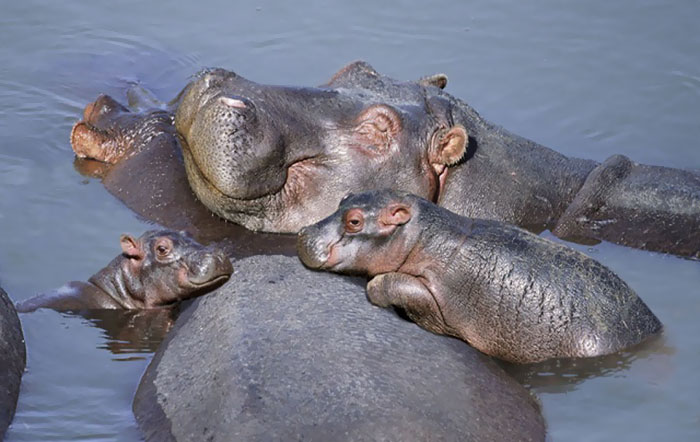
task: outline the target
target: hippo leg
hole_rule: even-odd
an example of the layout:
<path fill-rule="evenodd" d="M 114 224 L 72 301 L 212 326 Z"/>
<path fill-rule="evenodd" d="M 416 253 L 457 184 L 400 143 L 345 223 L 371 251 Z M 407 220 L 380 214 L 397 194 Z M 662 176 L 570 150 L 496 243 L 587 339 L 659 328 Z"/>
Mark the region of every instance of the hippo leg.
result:
<path fill-rule="evenodd" d="M 697 221 L 700 217 L 700 174 L 677 169 L 639 164 L 621 155 L 615 155 L 596 167 L 590 174 L 582 187 L 559 220 L 553 231 L 556 236 L 569 239 L 586 238 L 595 238 L 633 247 L 671 253 L 700 259 L 700 232 L 697 228 Z"/>
<path fill-rule="evenodd" d="M 421 327 L 438 334 L 450 334 L 446 325 L 440 308 L 433 295 L 428 289 L 418 278 L 406 274 L 393 272 L 379 275 L 370 280 L 367 286 L 367 298 L 374 304 L 381 307 L 393 306 L 404 311 L 409 318 Z"/>

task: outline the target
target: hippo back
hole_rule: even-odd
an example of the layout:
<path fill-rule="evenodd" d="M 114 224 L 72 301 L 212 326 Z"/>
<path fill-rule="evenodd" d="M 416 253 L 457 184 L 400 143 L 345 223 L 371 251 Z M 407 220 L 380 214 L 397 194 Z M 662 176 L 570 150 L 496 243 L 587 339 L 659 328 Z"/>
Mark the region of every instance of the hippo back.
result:
<path fill-rule="evenodd" d="M 20 387 L 21 378 L 26 362 L 26 353 L 23 335 L 19 319 L 12 303 L 4 290 L 0 287 L 0 440 L 2 440 L 6 430 L 13 418 Z"/>
<path fill-rule="evenodd" d="M 387 311 L 373 306 L 365 299 L 364 280 L 308 271 L 295 258 L 257 256 L 236 262 L 234 278 L 216 292 L 198 300 L 181 316 L 144 375 L 134 400 L 134 412 L 147 440 L 544 440 L 544 425 L 539 407 L 531 395 L 484 355 L 456 340 L 431 334 Z"/>

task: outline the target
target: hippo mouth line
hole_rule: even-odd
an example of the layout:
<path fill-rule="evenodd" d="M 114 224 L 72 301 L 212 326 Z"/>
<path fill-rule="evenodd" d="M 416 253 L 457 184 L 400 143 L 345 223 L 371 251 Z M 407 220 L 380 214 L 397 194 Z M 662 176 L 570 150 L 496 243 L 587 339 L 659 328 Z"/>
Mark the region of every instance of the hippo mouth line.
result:
<path fill-rule="evenodd" d="M 188 279 L 188 284 L 194 288 L 198 289 L 225 283 L 226 281 L 230 279 L 230 275 L 221 275 L 204 282 L 198 282 Z"/>
<path fill-rule="evenodd" d="M 302 174 L 301 170 L 308 170 L 308 165 L 313 164 L 318 157 L 314 156 L 305 157 L 295 161 L 286 167 L 286 178 L 283 184 L 278 188 L 259 196 L 247 198 L 236 197 L 229 195 L 220 189 L 209 178 L 198 164 L 196 156 L 193 154 L 186 141 L 181 139 L 182 150 L 185 157 L 189 162 L 196 174 L 198 179 L 205 184 L 207 188 L 219 195 L 229 200 L 244 203 L 249 203 L 266 202 L 275 197 L 285 194 L 290 195 L 290 185 L 298 176 Z"/>

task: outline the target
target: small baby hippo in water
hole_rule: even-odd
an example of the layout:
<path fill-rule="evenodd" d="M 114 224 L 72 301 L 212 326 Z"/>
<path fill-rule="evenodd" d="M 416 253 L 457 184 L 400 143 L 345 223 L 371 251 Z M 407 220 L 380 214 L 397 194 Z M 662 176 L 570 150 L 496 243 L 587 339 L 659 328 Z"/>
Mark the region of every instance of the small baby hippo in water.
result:
<path fill-rule="evenodd" d="M 638 296 L 612 271 L 584 254 L 516 227 L 499 222 L 461 217 L 414 195 L 383 190 L 345 196 L 335 214 L 299 232 L 298 249 L 300 258 L 307 267 L 342 273 L 362 274 L 372 278 L 367 285 L 367 296 L 372 303 L 382 307 L 394 306 L 423 328 L 436 333 L 458 337 L 485 353 L 510 362 L 529 363 L 560 357 L 589 357 L 612 353 L 636 344 L 662 329 L 661 323 Z"/>
<path fill-rule="evenodd" d="M 120 240 L 123 253 L 118 256 L 107 266 L 94 275 L 86 282 L 73 281 L 58 289 L 18 303 L 16 307 L 19 312 L 29 312 L 42 308 L 49 308 L 60 311 L 71 311 L 101 309 L 149 309 L 169 306 L 179 301 L 201 295 L 223 284 L 233 272 L 232 263 L 222 251 L 202 246 L 185 234 L 167 230 L 145 232 L 138 240 L 128 235 L 122 235 Z"/>

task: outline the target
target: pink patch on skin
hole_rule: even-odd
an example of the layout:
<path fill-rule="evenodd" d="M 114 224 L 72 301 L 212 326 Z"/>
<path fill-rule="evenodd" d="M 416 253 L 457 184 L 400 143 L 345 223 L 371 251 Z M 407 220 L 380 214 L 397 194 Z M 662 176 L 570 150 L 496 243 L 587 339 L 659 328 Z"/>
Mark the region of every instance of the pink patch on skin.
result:
<path fill-rule="evenodd" d="M 239 108 L 243 109 L 247 107 L 246 105 L 243 101 L 236 99 L 228 97 L 221 97 L 220 96 L 219 101 L 223 104 L 230 107 Z"/>
<path fill-rule="evenodd" d="M 192 285 L 189 280 L 188 273 L 188 269 L 184 266 L 183 266 L 178 270 L 177 275 L 177 282 L 180 287 L 188 287 Z"/>

